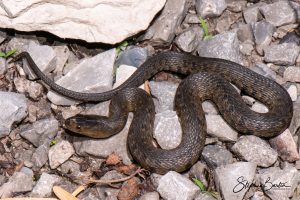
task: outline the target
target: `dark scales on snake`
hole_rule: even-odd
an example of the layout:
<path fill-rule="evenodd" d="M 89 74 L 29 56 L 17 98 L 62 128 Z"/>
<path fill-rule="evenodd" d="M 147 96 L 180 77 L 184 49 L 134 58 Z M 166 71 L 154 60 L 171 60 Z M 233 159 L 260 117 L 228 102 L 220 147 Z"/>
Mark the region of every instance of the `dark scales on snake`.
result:
<path fill-rule="evenodd" d="M 285 89 L 274 81 L 258 74 L 234 62 L 215 58 L 205 58 L 182 53 L 168 52 L 160 53 L 149 58 L 129 79 L 116 89 L 101 93 L 80 93 L 66 89 L 56 84 L 41 72 L 28 53 L 24 52 L 15 57 L 14 61 L 25 58 L 36 75 L 55 91 L 67 97 L 86 102 L 99 102 L 111 99 L 109 116 L 89 116 L 77 115 L 66 120 L 65 125 L 71 131 L 94 138 L 104 138 L 109 137 L 121 131 L 125 125 L 129 112 L 134 112 L 134 117 L 129 132 L 127 141 L 128 149 L 135 160 L 143 167 L 154 172 L 163 174 L 171 170 L 181 172 L 192 166 L 198 159 L 205 144 L 206 130 L 205 116 L 201 105 L 203 101 L 210 100 L 214 102 L 224 119 L 234 128 L 238 131 L 245 134 L 251 134 L 261 137 L 271 137 L 276 136 L 285 130 L 289 126 L 293 113 L 292 101 Z M 179 117 L 183 133 L 182 140 L 178 147 L 171 150 L 166 150 L 155 147 L 152 142 L 152 136 L 155 113 L 155 109 L 151 96 L 137 87 L 162 70 L 190 75 L 182 81 L 177 90 L 175 100 L 175 108 Z M 257 99 L 268 107 L 269 113 L 256 113 L 248 107 L 230 83 L 234 84 L 244 93 Z"/>

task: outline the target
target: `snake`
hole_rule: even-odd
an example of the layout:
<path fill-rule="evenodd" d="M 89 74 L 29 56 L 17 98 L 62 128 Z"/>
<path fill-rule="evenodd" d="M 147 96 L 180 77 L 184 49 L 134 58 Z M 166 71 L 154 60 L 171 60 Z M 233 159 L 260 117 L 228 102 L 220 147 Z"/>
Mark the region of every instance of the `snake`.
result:
<path fill-rule="evenodd" d="M 54 91 L 67 97 L 85 102 L 99 102 L 110 100 L 108 116 L 88 115 L 77 115 L 65 120 L 65 125 L 67 129 L 75 133 L 93 138 L 107 138 L 120 132 L 125 126 L 129 113 L 133 112 L 133 119 L 128 131 L 127 144 L 128 149 L 134 160 L 144 168 L 159 174 L 164 174 L 170 171 L 182 172 L 188 169 L 198 160 L 205 145 L 207 130 L 205 115 L 201 103 L 208 100 L 214 103 L 224 119 L 229 125 L 240 133 L 265 138 L 275 137 L 289 127 L 293 114 L 293 104 L 288 92 L 279 84 L 273 80 L 263 76 L 237 63 L 225 59 L 204 57 L 183 53 L 169 51 L 158 53 L 150 57 L 122 84 L 117 88 L 101 93 L 86 93 L 69 90 L 57 84 L 49 78 L 41 71 L 27 52 L 23 52 L 17 55 L 12 61 L 16 61 L 22 58 L 26 59 L 30 67 L 36 75 Z M 152 96 L 137 87 L 161 71 L 169 71 L 187 76 L 180 82 L 175 95 L 174 105 L 182 130 L 182 138 L 180 144 L 172 149 L 162 149 L 155 143 L 152 135 L 154 127 L 155 109 Z M 259 113 L 252 110 L 242 98 L 240 93 L 248 95 L 265 105 L 268 109 L 268 113 Z M 234 86 L 240 89 L 239 93 Z"/>

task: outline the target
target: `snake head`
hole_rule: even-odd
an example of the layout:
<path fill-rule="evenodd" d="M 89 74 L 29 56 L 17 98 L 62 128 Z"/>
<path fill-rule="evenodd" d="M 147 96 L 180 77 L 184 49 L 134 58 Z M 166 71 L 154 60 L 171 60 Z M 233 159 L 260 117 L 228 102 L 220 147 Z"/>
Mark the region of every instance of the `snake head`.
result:
<path fill-rule="evenodd" d="M 94 138 L 106 138 L 111 136 L 113 131 L 111 129 L 107 124 L 108 119 L 104 116 L 88 115 L 76 115 L 65 120 L 65 128 L 73 132 L 78 134 L 83 135 Z"/>

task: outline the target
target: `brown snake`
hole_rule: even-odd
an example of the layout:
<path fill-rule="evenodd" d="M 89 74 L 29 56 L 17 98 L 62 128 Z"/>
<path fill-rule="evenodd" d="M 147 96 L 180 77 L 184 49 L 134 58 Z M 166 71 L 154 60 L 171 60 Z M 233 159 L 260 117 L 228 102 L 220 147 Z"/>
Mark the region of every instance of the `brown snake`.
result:
<path fill-rule="evenodd" d="M 194 164 L 198 159 L 205 144 L 206 128 L 205 116 L 201 104 L 204 100 L 210 100 L 215 103 L 222 116 L 233 128 L 242 133 L 255 135 L 261 137 L 272 137 L 281 133 L 289 126 L 293 113 L 292 101 L 285 89 L 274 81 L 258 74 L 236 63 L 222 59 L 198 57 L 186 54 L 171 52 L 160 53 L 149 58 L 132 76 L 116 89 L 101 93 L 82 93 L 68 90 L 56 84 L 41 72 L 28 53 L 24 52 L 15 57 L 14 61 L 25 57 L 35 74 L 56 92 L 76 100 L 97 102 L 111 99 L 109 116 L 91 116 L 77 115 L 66 120 L 65 125 L 71 131 L 94 138 L 105 138 L 120 132 L 125 125 L 129 112 L 134 112 L 134 117 L 129 132 L 127 145 L 133 158 L 145 168 L 157 173 L 163 174 L 171 170 L 182 172 Z M 188 75 L 192 74 L 182 81 L 177 90 L 175 100 L 175 108 L 179 117 L 183 133 L 182 140 L 178 147 L 170 150 L 161 149 L 154 146 L 152 136 L 155 112 L 154 106 L 151 96 L 137 87 L 157 73 L 164 70 Z M 244 93 L 257 99 L 268 107 L 269 113 L 258 113 L 251 110 L 230 83 L 234 84 Z"/>

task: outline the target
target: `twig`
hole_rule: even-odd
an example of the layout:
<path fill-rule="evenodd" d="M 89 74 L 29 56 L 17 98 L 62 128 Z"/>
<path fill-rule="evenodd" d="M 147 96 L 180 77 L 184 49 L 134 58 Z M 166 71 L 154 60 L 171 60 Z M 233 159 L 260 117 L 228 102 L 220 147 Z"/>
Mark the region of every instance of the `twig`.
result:
<path fill-rule="evenodd" d="M 123 178 L 112 180 L 89 180 L 88 184 L 96 183 L 99 184 L 108 184 L 122 182 L 126 181 L 132 178 L 136 175 L 139 174 L 144 171 L 143 169 L 139 168 L 134 172 L 134 173 L 129 176 Z"/>

